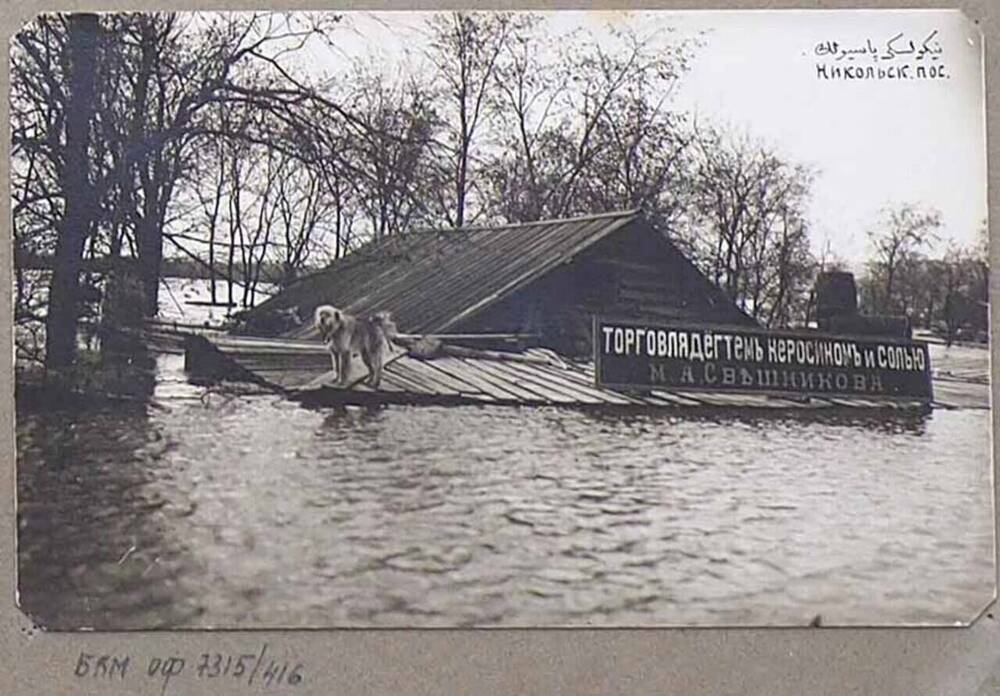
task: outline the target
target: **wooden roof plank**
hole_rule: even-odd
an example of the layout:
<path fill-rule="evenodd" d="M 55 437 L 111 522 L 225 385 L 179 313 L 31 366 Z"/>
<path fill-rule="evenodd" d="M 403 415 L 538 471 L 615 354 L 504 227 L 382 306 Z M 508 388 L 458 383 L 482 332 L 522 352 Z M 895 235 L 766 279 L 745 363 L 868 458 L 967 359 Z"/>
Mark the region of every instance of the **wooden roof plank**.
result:
<path fill-rule="evenodd" d="M 240 365 L 257 367 L 261 368 L 300 369 L 315 371 L 326 371 L 332 368 L 331 360 L 313 356 L 300 356 L 294 357 L 263 355 L 258 356 L 247 354 L 238 355 L 232 354 L 224 354 L 227 358 Z"/>
<path fill-rule="evenodd" d="M 439 395 L 458 396 L 462 392 L 438 380 L 431 378 L 417 370 L 413 369 L 413 361 L 407 360 L 394 366 L 393 374 L 413 385 L 415 393 L 421 393 L 427 395 Z"/>
<path fill-rule="evenodd" d="M 988 409 L 990 405 L 990 389 L 988 384 L 969 382 L 941 381 L 934 381 L 933 387 L 934 401 L 966 408 L 983 408 Z"/>
<path fill-rule="evenodd" d="M 550 404 L 554 401 L 551 396 L 538 389 L 532 389 L 527 385 L 523 385 L 518 381 L 513 381 L 505 374 L 494 371 L 489 365 L 495 361 L 479 360 L 472 358 L 461 358 L 468 368 L 476 371 L 481 378 L 495 384 L 502 390 L 517 394 L 520 399 L 529 404 L 543 403 Z"/>
<path fill-rule="evenodd" d="M 315 340 L 304 340 L 284 338 L 269 338 L 228 335 L 223 335 L 210 338 L 216 348 L 224 352 L 264 352 L 271 350 L 278 352 L 297 352 L 321 354 L 329 353 L 324 345 Z"/>
<path fill-rule="evenodd" d="M 521 398 L 516 390 L 505 389 L 503 385 L 488 379 L 473 365 L 468 364 L 461 359 L 453 357 L 436 358 L 433 362 L 435 366 L 444 369 L 465 381 L 478 387 L 483 393 L 488 394 L 497 400 L 516 401 Z"/>
<path fill-rule="evenodd" d="M 406 361 L 406 368 L 414 371 L 425 376 L 429 379 L 438 381 L 459 393 L 481 393 L 481 389 L 476 386 L 451 375 L 444 371 L 436 368 L 433 364 L 434 361 L 424 361 L 410 356 Z"/>
<path fill-rule="evenodd" d="M 610 403 L 622 405 L 641 403 L 640 400 L 616 391 L 597 387 L 593 382 L 593 376 L 588 380 L 586 376 L 574 370 L 567 368 L 562 368 L 552 365 L 539 365 L 537 371 L 550 375 L 570 384 L 576 388 L 584 391 Z"/>
<path fill-rule="evenodd" d="M 651 393 L 649 393 L 636 398 L 641 404 L 646 406 L 667 407 L 692 406 L 693 404 L 689 402 L 685 403 L 680 401 Z"/>
<path fill-rule="evenodd" d="M 703 405 L 702 403 L 683 394 L 674 391 L 664 390 L 651 390 L 651 394 L 657 398 L 664 399 L 674 404 L 684 406 L 692 406 Z"/>
<path fill-rule="evenodd" d="M 519 388 L 533 393 L 547 402 L 568 404 L 581 403 L 589 403 L 556 387 L 534 378 L 530 373 L 530 364 L 524 363 L 517 364 L 519 369 L 513 370 L 504 369 L 503 364 L 498 361 L 492 361 L 480 360 L 478 366 L 480 370 L 490 373 L 498 379 L 517 384 Z M 515 364 L 510 363 L 508 367 Z"/>
<path fill-rule="evenodd" d="M 481 379 L 476 371 L 469 366 L 454 358 L 436 358 L 422 363 L 428 368 L 439 372 L 463 385 L 473 393 L 479 392 L 490 393 L 497 391 L 496 387 Z M 509 398 L 513 396 L 510 392 L 502 393 L 502 398 Z"/>
<path fill-rule="evenodd" d="M 498 362 L 497 367 L 501 369 L 507 368 L 512 375 L 528 379 L 548 388 L 556 390 L 584 403 L 597 404 L 595 403 L 620 404 L 621 400 L 611 395 L 607 395 L 596 389 L 591 389 L 584 385 L 563 379 L 555 373 L 546 371 L 544 365 L 519 365 L 517 371 L 510 371 L 509 366 Z"/>

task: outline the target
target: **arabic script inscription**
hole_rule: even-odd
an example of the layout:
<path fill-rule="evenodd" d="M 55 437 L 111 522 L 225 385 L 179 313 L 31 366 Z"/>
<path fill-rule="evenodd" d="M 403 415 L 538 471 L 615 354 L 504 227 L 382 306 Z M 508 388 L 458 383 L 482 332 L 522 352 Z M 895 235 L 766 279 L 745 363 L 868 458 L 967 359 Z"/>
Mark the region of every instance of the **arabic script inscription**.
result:
<path fill-rule="evenodd" d="M 814 45 L 813 54 L 823 61 L 816 64 L 816 78 L 830 80 L 872 80 L 949 79 L 950 75 L 942 61 L 943 48 L 938 38 L 939 32 L 935 29 L 921 39 L 910 38 L 905 32 L 899 32 L 885 40 L 874 40 L 868 37 L 861 43 L 847 43 L 836 40 L 824 40 Z"/>

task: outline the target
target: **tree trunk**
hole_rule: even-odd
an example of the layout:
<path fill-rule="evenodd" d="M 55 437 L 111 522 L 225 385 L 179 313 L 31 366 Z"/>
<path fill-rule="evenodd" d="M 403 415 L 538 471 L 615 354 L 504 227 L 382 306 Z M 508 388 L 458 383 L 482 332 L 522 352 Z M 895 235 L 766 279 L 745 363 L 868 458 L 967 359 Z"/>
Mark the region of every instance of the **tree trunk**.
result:
<path fill-rule="evenodd" d="M 159 283 L 162 265 L 163 245 L 162 230 L 154 213 L 153 217 L 144 216 L 139 233 L 139 258 L 144 299 L 143 306 L 145 315 L 152 317 L 158 313 L 158 305 Z"/>
<path fill-rule="evenodd" d="M 146 150 L 146 160 L 140 164 L 140 181 L 143 195 L 141 219 L 137 221 L 136 229 L 140 275 L 143 287 L 144 305 L 143 309 L 146 316 L 154 316 L 158 311 L 158 297 L 160 273 L 162 262 L 162 218 L 160 211 L 164 172 L 164 156 L 161 143 L 153 150 Z M 142 54 L 137 88 L 133 132 L 137 134 L 142 130 L 148 139 L 150 129 L 160 129 L 164 128 L 161 92 L 159 112 L 149 98 L 149 90 L 154 79 L 155 65 L 159 59 L 156 41 L 157 31 L 151 18 L 145 16 L 141 24 Z M 158 119 L 152 123 L 146 123 L 145 119 L 158 115 Z"/>
<path fill-rule="evenodd" d="M 76 334 L 79 315 L 79 277 L 84 246 L 95 215 L 95 207 L 89 178 L 90 164 L 88 156 L 89 133 L 94 111 L 93 101 L 99 21 L 97 14 L 71 14 L 68 18 L 67 52 L 68 71 L 67 80 L 69 85 L 65 129 L 66 138 L 65 157 L 61 174 L 61 184 L 65 199 L 64 214 L 59 226 L 50 290 L 48 314 L 46 324 L 46 368 L 58 370 L 71 366 L 76 356 Z"/>

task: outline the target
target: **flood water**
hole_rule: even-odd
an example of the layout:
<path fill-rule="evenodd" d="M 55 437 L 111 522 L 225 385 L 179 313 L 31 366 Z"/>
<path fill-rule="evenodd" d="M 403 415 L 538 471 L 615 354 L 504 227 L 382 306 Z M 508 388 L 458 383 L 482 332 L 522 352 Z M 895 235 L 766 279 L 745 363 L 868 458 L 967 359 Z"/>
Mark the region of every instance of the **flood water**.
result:
<path fill-rule="evenodd" d="M 600 413 L 551 408 L 456 408 L 306 409 L 276 395 L 211 391 L 185 383 L 181 356 L 162 356 L 158 389 L 150 405 L 18 414 L 19 600 L 38 622 L 53 628 L 628 625 L 806 624 L 819 613 L 824 624 L 946 623 L 974 618 L 993 590 L 993 529 L 987 410 L 937 410 L 923 417 L 840 415 L 751 415 L 720 412 Z"/>

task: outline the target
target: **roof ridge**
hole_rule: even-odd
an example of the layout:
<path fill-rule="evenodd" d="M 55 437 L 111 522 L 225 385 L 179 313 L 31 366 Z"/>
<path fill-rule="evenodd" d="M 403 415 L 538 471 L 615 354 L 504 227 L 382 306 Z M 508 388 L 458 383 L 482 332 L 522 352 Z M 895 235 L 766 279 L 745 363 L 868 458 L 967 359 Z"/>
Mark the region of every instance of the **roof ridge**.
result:
<path fill-rule="evenodd" d="M 597 220 L 606 218 L 629 217 L 636 216 L 642 212 L 641 206 L 627 209 L 586 214 L 560 218 L 548 218 L 530 221 L 508 223 L 473 225 L 464 225 L 460 227 L 444 228 L 427 227 L 415 229 L 406 234 L 419 233 L 447 233 L 519 228 L 535 226 L 558 224 L 570 222 L 578 222 L 586 220 Z"/>
<path fill-rule="evenodd" d="M 313 270 L 298 277 L 287 287 L 292 287 L 304 281 L 336 271 L 341 272 L 352 267 L 369 261 L 380 256 L 384 257 L 387 251 L 391 250 L 391 245 L 398 244 L 401 239 L 405 239 L 409 235 L 417 232 L 420 230 L 414 230 L 400 235 L 387 235 L 379 239 L 371 240 L 352 251 L 346 252 L 341 256 L 332 260 L 322 267 Z M 263 306 L 267 301 L 253 308 Z"/>

